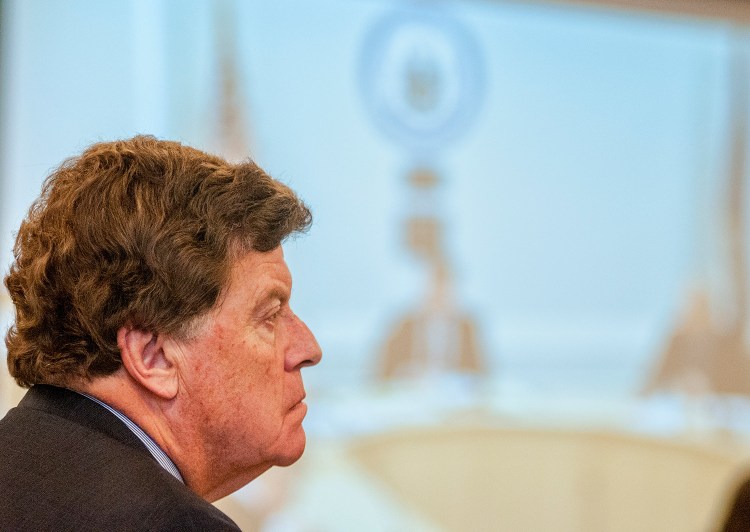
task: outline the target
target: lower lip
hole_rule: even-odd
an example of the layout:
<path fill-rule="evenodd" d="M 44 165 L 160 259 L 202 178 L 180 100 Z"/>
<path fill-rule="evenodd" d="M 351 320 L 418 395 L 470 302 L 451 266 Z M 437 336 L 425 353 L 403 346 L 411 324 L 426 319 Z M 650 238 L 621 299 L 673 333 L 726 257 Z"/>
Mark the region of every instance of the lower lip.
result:
<path fill-rule="evenodd" d="M 302 411 L 303 415 L 305 414 L 307 410 L 307 406 L 305 402 L 301 401 L 291 408 L 289 412 L 291 413 L 299 411 Z"/>

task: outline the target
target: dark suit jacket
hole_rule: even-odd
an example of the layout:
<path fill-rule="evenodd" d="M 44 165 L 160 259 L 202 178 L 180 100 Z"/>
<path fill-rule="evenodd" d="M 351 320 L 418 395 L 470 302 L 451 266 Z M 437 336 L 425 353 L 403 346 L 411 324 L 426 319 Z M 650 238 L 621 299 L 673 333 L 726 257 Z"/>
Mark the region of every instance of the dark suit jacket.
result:
<path fill-rule="evenodd" d="M 723 524 L 722 532 L 747 532 L 750 528 L 750 479 L 744 481 L 737 489 L 731 506 Z"/>
<path fill-rule="evenodd" d="M 211 531 L 240 530 L 227 516 L 192 492 L 160 466 L 140 440 L 114 415 L 88 398 L 61 388 L 37 385 L 28 392 L 17 407 L 10 410 L 0 422 L 0 531 L 85 531 L 139 530 L 160 531 Z"/>

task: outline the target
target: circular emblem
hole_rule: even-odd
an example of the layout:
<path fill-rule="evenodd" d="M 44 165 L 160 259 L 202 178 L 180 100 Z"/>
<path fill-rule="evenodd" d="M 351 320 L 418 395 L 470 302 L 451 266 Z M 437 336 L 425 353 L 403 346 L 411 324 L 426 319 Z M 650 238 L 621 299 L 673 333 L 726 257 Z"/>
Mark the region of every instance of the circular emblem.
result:
<path fill-rule="evenodd" d="M 412 148 L 433 149 L 464 131 L 476 113 L 481 99 L 482 78 L 480 54 L 470 32 L 447 13 L 435 10 L 411 9 L 389 14 L 376 23 L 365 39 L 360 79 L 367 106 L 375 122 L 386 135 L 397 142 L 406 143 Z"/>

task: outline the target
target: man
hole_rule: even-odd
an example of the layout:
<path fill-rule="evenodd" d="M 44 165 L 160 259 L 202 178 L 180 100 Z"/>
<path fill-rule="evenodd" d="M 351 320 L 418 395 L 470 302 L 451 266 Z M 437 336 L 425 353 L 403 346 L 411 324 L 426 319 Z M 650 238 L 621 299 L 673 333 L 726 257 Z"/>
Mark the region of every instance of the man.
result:
<path fill-rule="evenodd" d="M 272 179 L 250 161 L 235 165 L 183 145 L 142 136 L 124 141 L 96 144 L 52 172 L 17 235 L 14 261 L 5 282 L 15 307 L 15 322 L 6 335 L 9 370 L 18 383 L 31 389 L 0 423 L 0 530 L 238 530 L 234 523 L 209 503 L 230 494 L 275 465 L 288 466 L 302 455 L 306 440 L 301 424 L 306 412 L 301 368 L 318 363 L 322 353 L 311 332 L 290 308 L 291 279 L 280 244 L 289 235 L 309 228 L 311 213 L 289 188 Z"/>

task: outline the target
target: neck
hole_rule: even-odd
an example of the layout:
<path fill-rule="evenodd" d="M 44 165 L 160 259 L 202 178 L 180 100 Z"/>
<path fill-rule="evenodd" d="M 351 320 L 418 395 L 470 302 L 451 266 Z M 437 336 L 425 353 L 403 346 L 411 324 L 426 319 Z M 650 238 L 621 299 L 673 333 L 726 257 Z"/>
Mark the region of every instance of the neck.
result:
<path fill-rule="evenodd" d="M 210 445 L 201 438 L 200 427 L 193 427 L 183 421 L 191 417 L 179 413 L 190 406 L 179 396 L 169 400 L 160 398 L 137 384 L 123 368 L 112 375 L 70 385 L 70 389 L 90 395 L 122 413 L 135 423 L 161 448 L 177 467 L 187 487 L 208 502 L 213 502 L 237 490 L 270 468 L 270 465 L 260 465 L 255 470 L 238 472 L 220 471 L 228 465 L 214 462 L 209 457 L 222 455 L 211 452 Z"/>

